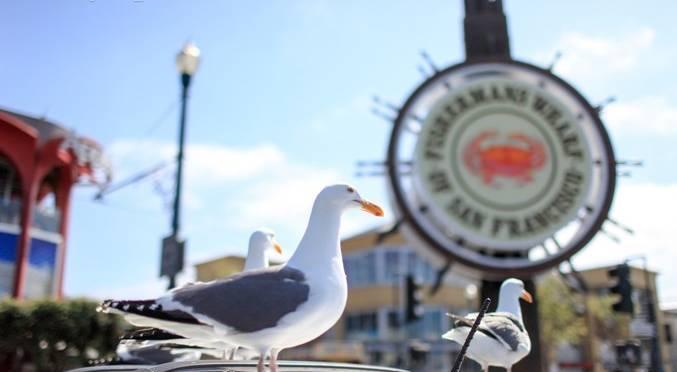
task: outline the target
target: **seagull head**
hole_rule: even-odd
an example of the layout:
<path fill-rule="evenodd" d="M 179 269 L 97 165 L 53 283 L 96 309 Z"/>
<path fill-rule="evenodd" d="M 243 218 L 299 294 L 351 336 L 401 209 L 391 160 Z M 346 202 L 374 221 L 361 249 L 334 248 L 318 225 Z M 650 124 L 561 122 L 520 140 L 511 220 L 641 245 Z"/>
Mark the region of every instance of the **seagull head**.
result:
<path fill-rule="evenodd" d="M 327 205 L 338 208 L 342 211 L 353 208 L 357 208 L 361 210 L 379 217 L 384 215 L 383 209 L 377 205 L 361 197 L 358 191 L 352 186 L 345 184 L 338 184 L 325 187 L 320 193 L 316 200 L 316 204 Z"/>
<path fill-rule="evenodd" d="M 509 278 L 504 281 L 501 286 L 499 296 L 501 297 L 506 296 L 506 298 L 519 298 L 531 304 L 533 301 L 532 295 L 524 289 L 524 284 L 521 280 L 513 278 Z"/>
<path fill-rule="evenodd" d="M 249 244 L 249 249 L 259 250 L 262 252 L 266 252 L 272 250 L 276 251 L 277 253 L 282 254 L 281 246 L 276 242 L 275 238 L 275 234 L 270 230 L 265 228 L 257 229 L 250 237 Z"/>

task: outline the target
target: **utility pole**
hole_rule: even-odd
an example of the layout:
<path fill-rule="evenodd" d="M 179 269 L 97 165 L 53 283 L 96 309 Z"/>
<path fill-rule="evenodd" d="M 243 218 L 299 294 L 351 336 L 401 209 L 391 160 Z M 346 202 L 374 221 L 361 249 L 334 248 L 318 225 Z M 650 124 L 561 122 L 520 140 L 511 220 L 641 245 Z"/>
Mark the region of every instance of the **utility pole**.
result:
<path fill-rule="evenodd" d="M 181 74 L 181 106 L 178 142 L 177 167 L 175 186 L 175 190 L 171 228 L 171 235 L 162 240 L 161 276 L 167 276 L 169 280 L 168 288 L 171 289 L 176 286 L 176 275 L 183 270 L 185 251 L 184 252 L 185 241 L 179 239 L 180 227 L 180 213 L 185 135 L 187 103 L 188 99 L 188 93 L 192 77 L 198 67 L 200 51 L 194 44 L 188 42 L 178 55 L 176 61 L 178 70 Z"/>

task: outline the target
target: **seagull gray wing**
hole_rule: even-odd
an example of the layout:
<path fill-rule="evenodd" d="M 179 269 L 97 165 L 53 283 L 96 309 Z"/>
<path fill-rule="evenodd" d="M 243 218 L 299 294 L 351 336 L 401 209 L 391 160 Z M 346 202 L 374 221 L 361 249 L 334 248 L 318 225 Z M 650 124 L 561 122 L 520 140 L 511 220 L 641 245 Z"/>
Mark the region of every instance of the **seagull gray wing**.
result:
<path fill-rule="evenodd" d="M 294 311 L 307 301 L 310 289 L 303 272 L 293 268 L 284 266 L 251 271 L 208 283 L 197 283 L 193 285 L 177 289 L 171 293 L 170 300 L 184 307 L 189 308 L 192 315 L 200 319 L 205 317 L 213 321 L 231 328 L 238 332 L 253 332 L 276 326 L 281 318 Z"/>
<path fill-rule="evenodd" d="M 481 327 L 487 331 L 492 333 L 498 340 L 513 351 L 517 351 L 519 345 L 528 343 L 528 336 L 521 322 L 511 314 L 505 313 L 492 313 L 486 314 L 481 323 Z"/>
<path fill-rule="evenodd" d="M 525 338 L 529 337 L 520 321 L 510 313 L 486 313 L 478 328 L 478 331 L 497 341 L 513 351 L 517 350 L 520 343 L 527 343 Z M 477 313 L 473 313 L 466 316 L 460 316 L 452 314 L 446 314 L 453 319 L 455 327 L 472 327 L 477 316 Z"/>

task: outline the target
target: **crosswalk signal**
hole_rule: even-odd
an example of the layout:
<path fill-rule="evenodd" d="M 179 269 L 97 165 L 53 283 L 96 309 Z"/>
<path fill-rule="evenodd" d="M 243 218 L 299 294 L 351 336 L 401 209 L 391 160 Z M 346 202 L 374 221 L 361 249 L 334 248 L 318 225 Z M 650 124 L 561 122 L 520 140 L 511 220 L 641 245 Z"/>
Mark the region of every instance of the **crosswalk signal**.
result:
<path fill-rule="evenodd" d="M 405 282 L 405 319 L 407 323 L 415 321 L 422 317 L 424 312 L 422 303 L 423 295 L 421 285 L 416 281 L 412 275 L 407 275 Z"/>
<path fill-rule="evenodd" d="M 612 305 L 613 311 L 618 312 L 627 313 L 633 316 L 634 312 L 634 305 L 632 297 L 633 287 L 630 278 L 630 266 L 624 263 L 619 265 L 615 268 L 608 271 L 609 278 L 617 278 L 617 282 L 614 286 L 610 288 L 611 293 L 617 294 L 620 296 L 620 300 Z"/>

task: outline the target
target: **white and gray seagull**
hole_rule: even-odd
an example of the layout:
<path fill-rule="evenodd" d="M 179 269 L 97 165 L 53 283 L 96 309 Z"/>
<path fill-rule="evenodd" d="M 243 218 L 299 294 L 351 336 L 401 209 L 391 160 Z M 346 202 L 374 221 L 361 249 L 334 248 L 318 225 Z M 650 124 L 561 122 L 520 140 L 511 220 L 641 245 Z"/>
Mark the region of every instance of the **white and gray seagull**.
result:
<path fill-rule="evenodd" d="M 260 228 L 250 235 L 248 250 L 243 269 L 243 272 L 265 268 L 269 267 L 269 253 L 273 251 L 273 250 L 279 254 L 283 254 L 280 245 L 276 242 L 274 233 L 272 230 L 265 228 Z"/>
<path fill-rule="evenodd" d="M 125 350 L 131 350 L 135 348 L 146 348 L 150 346 L 171 345 L 182 345 L 199 347 L 208 350 L 222 350 L 224 360 L 228 354 L 228 359 L 233 359 L 239 346 L 229 344 L 219 341 L 219 337 L 215 334 L 207 339 L 190 338 L 186 338 L 176 334 L 173 328 L 148 328 L 135 331 L 123 336 L 120 344 L 124 344 Z M 282 254 L 281 246 L 275 239 L 275 235 L 273 231 L 267 228 L 259 228 L 250 235 L 247 254 L 244 263 L 243 272 L 265 268 L 269 267 L 269 254 L 273 251 Z M 186 285 L 193 285 L 196 283 L 190 283 Z M 181 325 L 182 329 L 186 325 Z M 197 326 L 202 328 L 202 325 Z"/>
<path fill-rule="evenodd" d="M 306 343 L 320 336 L 335 324 L 343 313 L 347 299 L 347 284 L 340 247 L 339 229 L 342 214 L 349 209 L 358 208 L 377 216 L 383 216 L 382 208 L 364 199 L 352 186 L 340 184 L 325 187 L 315 199 L 306 230 L 295 252 L 287 263 L 280 266 L 246 272 L 215 281 L 184 286 L 154 300 L 132 301 L 105 300 L 101 306 L 103 311 L 123 314 L 127 320 L 136 325 L 166 329 L 169 324 L 180 336 L 202 339 L 216 333 L 223 342 L 242 346 L 259 352 L 260 356 L 257 371 L 263 372 L 265 356 L 270 352 L 270 370 L 277 372 L 277 356 L 280 350 Z"/>
<path fill-rule="evenodd" d="M 519 300 L 522 299 L 529 303 L 533 301 L 531 294 L 524 289 L 524 283 L 520 280 L 511 278 L 504 281 L 500 287 L 498 305 L 495 312 L 486 313 L 479 326 L 467 350 L 467 356 L 480 364 L 484 372 L 491 366 L 502 367 L 510 372 L 512 366 L 529 354 L 531 347 L 531 342 L 528 334 L 524 326 Z M 462 346 L 465 341 L 478 313 L 472 313 L 463 317 L 452 314 L 446 314 L 454 320 L 454 328 L 441 337 L 457 342 Z"/>

